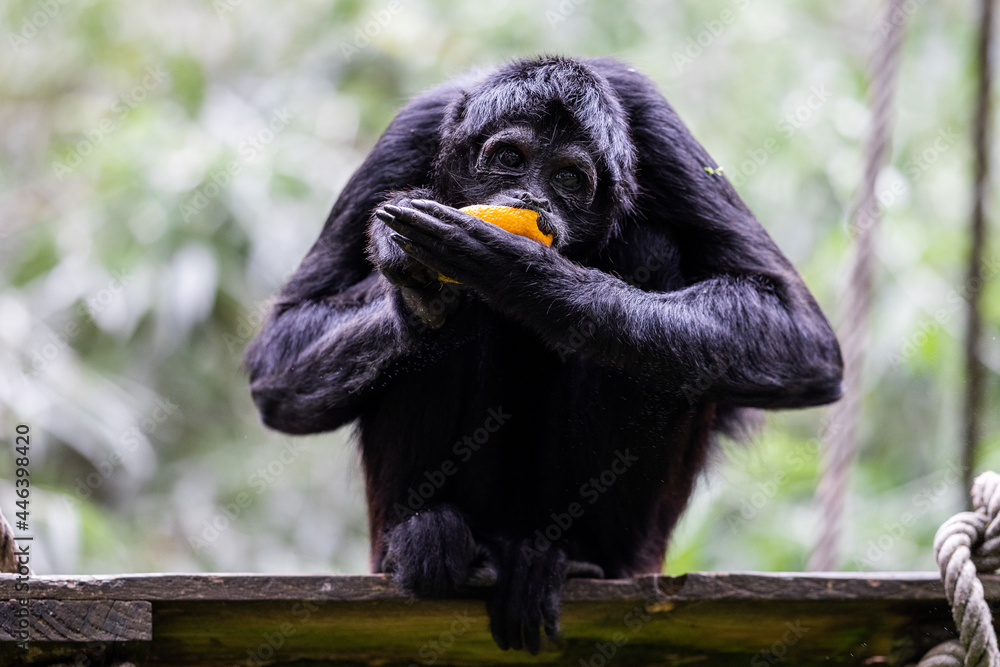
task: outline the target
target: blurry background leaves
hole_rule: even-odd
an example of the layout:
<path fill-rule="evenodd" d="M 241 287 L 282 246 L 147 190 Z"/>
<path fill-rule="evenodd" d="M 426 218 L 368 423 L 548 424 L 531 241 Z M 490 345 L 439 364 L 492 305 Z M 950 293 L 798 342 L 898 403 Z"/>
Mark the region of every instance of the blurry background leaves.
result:
<path fill-rule="evenodd" d="M 239 360 L 273 296 L 314 240 L 335 197 L 399 106 L 413 94 L 470 68 L 537 53 L 620 56 L 653 78 L 797 266 L 832 318 L 849 242 L 843 226 L 856 184 L 867 117 L 865 67 L 873 42 L 881 38 L 881 3 L 755 0 L 647 1 L 577 0 L 464 4 L 421 0 L 278 3 L 274 0 L 194 2 L 10 0 L 0 10 L 0 441 L 11 444 L 16 423 L 30 424 L 35 571 L 69 573 L 144 571 L 366 571 L 367 547 L 362 484 L 349 430 L 299 440 L 268 432 L 258 423 Z M 887 218 L 881 236 L 863 446 L 852 482 L 843 566 L 849 569 L 933 569 L 929 541 L 939 523 L 962 505 L 957 470 L 961 374 L 962 288 L 970 185 L 968 133 L 972 96 L 973 3 L 910 3 L 892 163 L 879 186 Z M 672 545 L 667 569 L 798 569 L 804 566 L 817 520 L 812 500 L 821 409 L 771 415 L 757 442 L 720 451 Z M 999 468 L 1000 281 L 993 280 L 984 296 L 989 397 L 983 467 Z M 0 505 L 13 511 L 13 453 L 0 454 Z M 990 276 L 1000 270 L 992 246 Z"/>

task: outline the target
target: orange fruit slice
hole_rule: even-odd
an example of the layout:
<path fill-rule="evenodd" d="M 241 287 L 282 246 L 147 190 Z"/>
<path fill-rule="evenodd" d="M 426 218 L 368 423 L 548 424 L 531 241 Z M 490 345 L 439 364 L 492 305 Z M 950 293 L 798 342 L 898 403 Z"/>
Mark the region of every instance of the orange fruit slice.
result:
<path fill-rule="evenodd" d="M 500 227 L 511 233 L 523 236 L 532 240 L 551 246 L 553 239 L 552 234 L 544 234 L 537 225 L 538 213 L 532 210 L 505 206 L 472 205 L 464 207 L 459 210 Z M 438 279 L 443 282 L 458 283 L 440 273 Z"/>
<path fill-rule="evenodd" d="M 472 205 L 459 209 L 461 211 L 501 227 L 509 232 L 520 235 L 550 246 L 554 240 L 552 234 L 543 234 L 537 226 L 538 212 L 528 209 L 503 206 Z"/>

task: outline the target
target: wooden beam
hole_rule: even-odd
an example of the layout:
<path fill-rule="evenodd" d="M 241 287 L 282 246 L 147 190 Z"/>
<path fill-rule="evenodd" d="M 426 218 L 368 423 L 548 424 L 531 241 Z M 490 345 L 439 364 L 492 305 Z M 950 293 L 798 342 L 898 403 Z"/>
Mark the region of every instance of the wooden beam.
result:
<path fill-rule="evenodd" d="M 463 599 L 413 602 L 382 576 L 333 576 L 215 575 L 31 576 L 29 598 L 62 605 L 101 602 L 124 614 L 122 603 L 148 605 L 133 608 L 137 618 L 150 614 L 151 631 L 140 621 L 115 635 L 131 646 L 144 645 L 144 664 L 182 666 L 329 664 L 380 665 L 456 665 L 538 663 L 579 665 L 750 664 L 877 664 L 920 655 L 932 645 L 952 635 L 950 612 L 936 573 L 875 574 L 851 573 L 693 573 L 679 577 L 647 576 L 622 581 L 574 580 L 566 584 L 561 635 L 534 658 L 522 652 L 500 652 L 491 640 L 481 591 Z M 10 641 L 0 641 L 0 665 L 26 665 L 52 662 L 52 656 L 87 642 L 90 650 L 115 648 L 117 641 L 82 623 L 53 634 L 32 636 L 30 653 L 18 650 Z M 0 600 L 16 599 L 15 576 L 0 574 Z M 1000 599 L 1000 576 L 983 576 L 987 599 Z M 0 626 L 7 627 L 18 603 L 0 604 Z"/>
<path fill-rule="evenodd" d="M 16 601 L 0 602 L 0 618 L 5 619 L 0 625 L 0 641 L 19 641 L 22 617 L 30 641 L 43 642 L 99 642 L 150 641 L 152 637 L 152 603 L 144 601 L 89 600 L 33 600 L 23 607 Z"/>
<path fill-rule="evenodd" d="M 616 599 L 637 601 L 655 593 L 677 601 L 702 600 L 794 600 L 890 599 L 940 601 L 945 599 L 939 575 L 931 572 L 881 573 L 840 572 L 822 573 L 692 573 L 679 576 L 647 575 L 625 580 L 574 579 L 565 584 L 564 598 L 566 602 Z M 250 601 L 316 599 L 359 601 L 399 599 L 405 597 L 384 575 L 162 574 L 126 574 L 122 575 L 34 576 L 30 578 L 30 597 L 37 599 L 62 599 L 168 600 L 175 601 L 216 600 Z M 0 574 L 0 599 L 16 598 L 14 575 Z M 1000 575 L 985 575 L 981 577 L 988 598 L 1000 596 Z"/>

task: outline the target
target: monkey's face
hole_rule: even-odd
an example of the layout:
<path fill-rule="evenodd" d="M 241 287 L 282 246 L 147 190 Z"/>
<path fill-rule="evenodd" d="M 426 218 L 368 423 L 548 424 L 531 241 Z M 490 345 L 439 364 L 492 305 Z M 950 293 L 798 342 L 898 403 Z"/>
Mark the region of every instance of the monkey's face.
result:
<path fill-rule="evenodd" d="M 570 133 L 560 132 L 546 136 L 530 125 L 516 124 L 494 133 L 483 141 L 471 167 L 474 173 L 473 184 L 465 194 L 476 198 L 476 203 L 511 206 L 531 209 L 539 213 L 539 228 L 544 233 L 553 234 L 553 247 L 562 248 L 582 240 L 587 231 L 579 224 L 582 214 L 593 206 L 598 187 L 598 172 L 594 161 L 583 141 L 574 141 Z"/>
<path fill-rule="evenodd" d="M 457 207 L 474 204 L 499 205 L 530 209 L 539 213 L 538 224 L 542 232 L 553 236 L 553 247 L 570 257 L 592 252 L 607 239 L 612 222 L 612 202 L 608 192 L 606 174 L 599 156 L 594 153 L 592 145 L 574 123 L 559 118 L 535 119 L 531 121 L 516 121 L 483 133 L 475 139 L 467 139 L 463 145 L 438 166 L 439 189 L 444 203 Z"/>
<path fill-rule="evenodd" d="M 441 129 L 440 144 L 434 163 L 434 185 L 441 202 L 458 208 L 472 204 L 496 204 L 532 208 L 540 213 L 540 228 L 554 236 L 553 246 L 567 257 L 581 258 L 602 248 L 630 217 L 637 195 L 634 149 L 627 118 L 614 91 L 604 78 L 586 66 L 566 67 L 547 61 L 540 64 L 520 63 L 503 70 L 462 95 L 448 106 Z"/>

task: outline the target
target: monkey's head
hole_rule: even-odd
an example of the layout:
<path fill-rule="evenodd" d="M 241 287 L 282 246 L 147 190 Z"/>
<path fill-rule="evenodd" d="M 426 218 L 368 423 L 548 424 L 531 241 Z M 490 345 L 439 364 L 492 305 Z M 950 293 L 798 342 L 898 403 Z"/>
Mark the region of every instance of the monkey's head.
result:
<path fill-rule="evenodd" d="M 553 246 L 569 256 L 585 256 L 600 248 L 613 236 L 634 205 L 636 191 L 634 147 L 630 138 L 626 114 L 607 80 L 583 63 L 557 58 L 511 62 L 461 97 L 446 112 L 440 151 L 435 164 L 435 185 L 443 203 L 458 207 L 474 204 L 500 205 L 529 208 L 539 212 L 539 229 L 554 236 Z"/>

